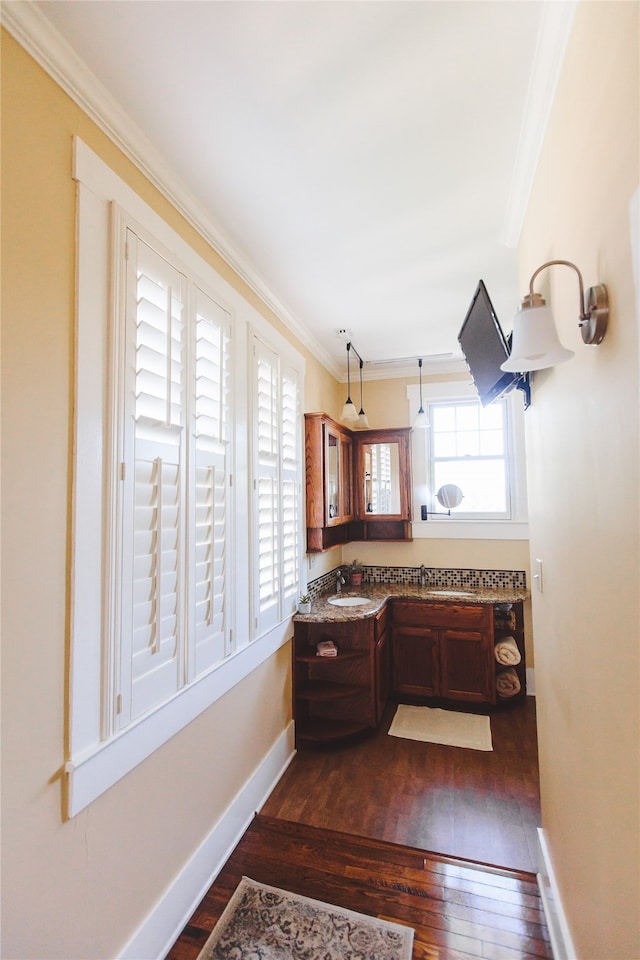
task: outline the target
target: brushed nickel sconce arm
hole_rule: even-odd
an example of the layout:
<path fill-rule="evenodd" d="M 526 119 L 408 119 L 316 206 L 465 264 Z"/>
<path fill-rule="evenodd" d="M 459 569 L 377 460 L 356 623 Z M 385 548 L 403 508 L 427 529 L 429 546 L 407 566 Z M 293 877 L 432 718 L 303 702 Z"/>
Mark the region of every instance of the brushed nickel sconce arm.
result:
<path fill-rule="evenodd" d="M 579 315 L 579 324 L 583 341 L 587 344 L 599 344 L 603 339 L 606 331 L 608 318 L 608 297 L 606 287 L 602 284 L 598 284 L 589 288 L 585 298 L 583 279 L 580 271 L 574 263 L 566 260 L 553 260 L 545 263 L 535 270 L 530 280 L 529 287 L 529 294 L 522 299 L 522 308 L 545 306 L 545 299 L 533 290 L 533 285 L 536 278 L 545 268 L 555 265 L 564 265 L 573 269 L 578 276 L 580 304 Z"/>

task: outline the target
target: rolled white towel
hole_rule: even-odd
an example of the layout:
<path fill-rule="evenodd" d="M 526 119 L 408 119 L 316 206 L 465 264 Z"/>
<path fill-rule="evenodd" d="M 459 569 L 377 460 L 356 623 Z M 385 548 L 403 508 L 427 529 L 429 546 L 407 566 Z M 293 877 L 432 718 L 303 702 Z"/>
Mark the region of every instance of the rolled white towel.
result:
<path fill-rule="evenodd" d="M 337 648 L 332 640 L 325 640 L 319 642 L 317 645 L 316 656 L 323 657 L 337 657 L 338 653 Z"/>
<path fill-rule="evenodd" d="M 508 666 L 515 666 L 521 662 L 521 656 L 514 638 L 511 635 L 498 641 L 495 645 L 494 652 L 496 661 L 501 664 Z"/>
<path fill-rule="evenodd" d="M 514 668 L 509 668 L 499 672 L 496 677 L 496 689 L 499 697 L 506 698 L 512 697 L 519 693 L 521 689 L 521 685 L 517 673 Z"/>

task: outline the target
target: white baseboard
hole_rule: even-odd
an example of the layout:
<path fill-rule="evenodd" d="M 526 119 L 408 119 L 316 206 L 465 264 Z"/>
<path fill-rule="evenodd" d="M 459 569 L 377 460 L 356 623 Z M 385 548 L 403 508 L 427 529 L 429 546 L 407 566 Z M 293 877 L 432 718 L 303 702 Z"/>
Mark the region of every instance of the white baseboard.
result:
<path fill-rule="evenodd" d="M 526 681 L 527 695 L 535 696 L 535 668 L 526 668 Z"/>
<path fill-rule="evenodd" d="M 542 828 L 538 828 L 538 869 L 537 878 L 543 904 L 544 913 L 549 931 L 554 960 L 577 960 L 577 954 L 575 949 L 557 885 L 545 832 Z"/>
<path fill-rule="evenodd" d="M 119 960 L 157 960 L 164 957 L 183 929 L 192 913 L 219 872 L 256 812 L 262 806 L 294 756 L 294 725 L 292 721 L 284 731 L 216 824 L 123 949 L 118 954 Z"/>

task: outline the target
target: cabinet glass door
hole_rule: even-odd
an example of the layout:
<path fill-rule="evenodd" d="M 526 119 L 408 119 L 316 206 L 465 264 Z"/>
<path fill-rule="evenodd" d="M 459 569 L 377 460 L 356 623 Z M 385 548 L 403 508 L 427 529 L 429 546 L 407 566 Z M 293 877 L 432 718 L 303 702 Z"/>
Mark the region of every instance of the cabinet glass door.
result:
<path fill-rule="evenodd" d="M 327 429 L 326 471 L 326 481 L 327 485 L 326 494 L 327 521 L 339 517 L 340 487 L 340 469 L 339 438 Z"/>
<path fill-rule="evenodd" d="M 395 442 L 363 444 L 364 481 L 364 496 L 365 514 L 373 516 L 397 516 L 401 514 L 400 484 L 400 467 L 399 444 Z"/>

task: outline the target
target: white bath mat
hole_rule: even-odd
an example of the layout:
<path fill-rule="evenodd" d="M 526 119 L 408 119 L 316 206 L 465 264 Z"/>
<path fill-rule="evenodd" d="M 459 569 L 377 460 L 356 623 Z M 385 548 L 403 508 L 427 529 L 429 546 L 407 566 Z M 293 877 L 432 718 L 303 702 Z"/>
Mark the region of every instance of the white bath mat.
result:
<path fill-rule="evenodd" d="M 483 751 L 493 751 L 490 722 L 490 718 L 486 716 L 456 712 L 441 709 L 400 704 L 388 732 L 391 736 Z"/>

